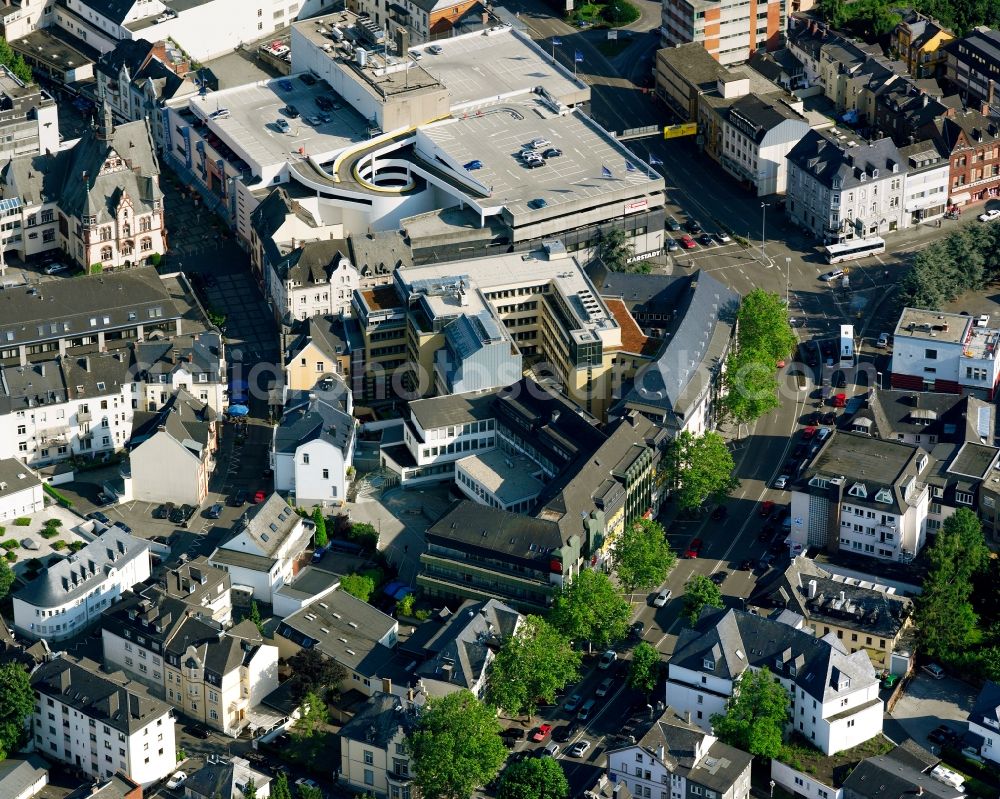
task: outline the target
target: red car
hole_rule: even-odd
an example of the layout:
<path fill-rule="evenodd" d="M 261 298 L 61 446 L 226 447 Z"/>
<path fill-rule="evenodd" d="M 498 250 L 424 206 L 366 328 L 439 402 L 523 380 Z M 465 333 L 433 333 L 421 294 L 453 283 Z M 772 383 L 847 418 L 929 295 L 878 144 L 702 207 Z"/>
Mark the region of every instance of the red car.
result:
<path fill-rule="evenodd" d="M 699 557 L 701 546 L 702 548 L 702 541 L 698 538 L 694 538 L 690 543 L 685 553 L 685 557 L 691 559 Z"/>
<path fill-rule="evenodd" d="M 775 503 L 770 500 L 765 500 L 761 505 L 759 511 L 759 515 L 763 518 L 768 518 L 773 511 Z"/>
<path fill-rule="evenodd" d="M 253 496 L 253 503 L 258 504 L 262 503 L 266 498 L 266 493 L 262 490 L 257 490 Z"/>
<path fill-rule="evenodd" d="M 688 234 L 684 234 L 677 240 L 680 245 L 685 249 L 692 249 L 696 247 L 696 243 L 692 237 Z"/>
<path fill-rule="evenodd" d="M 803 439 L 808 440 L 812 439 L 815 435 L 817 431 L 817 427 L 809 425 L 805 428 L 802 433 Z"/>
<path fill-rule="evenodd" d="M 844 408 L 846 405 L 846 393 L 838 393 L 834 398 L 833 403 L 833 407 L 838 408 Z"/>
<path fill-rule="evenodd" d="M 548 724 L 542 724 L 535 730 L 534 730 L 531 736 L 532 741 L 540 742 L 546 739 L 552 731 L 552 725 Z"/>

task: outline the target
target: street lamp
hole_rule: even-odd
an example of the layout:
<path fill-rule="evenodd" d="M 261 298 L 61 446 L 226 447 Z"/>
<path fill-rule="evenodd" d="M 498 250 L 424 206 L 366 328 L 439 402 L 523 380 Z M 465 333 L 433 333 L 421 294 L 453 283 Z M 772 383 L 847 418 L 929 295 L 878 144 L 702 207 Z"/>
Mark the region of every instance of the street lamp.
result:
<path fill-rule="evenodd" d="M 772 798 L 774 794 L 774 789 L 776 785 L 776 783 L 773 779 L 769 781 L 770 795 Z"/>
<path fill-rule="evenodd" d="M 765 242 L 766 209 L 769 205 L 767 203 L 761 202 L 762 216 L 762 233 L 761 242 L 762 262 L 766 263 Z"/>
<path fill-rule="evenodd" d="M 786 309 L 790 308 L 789 307 L 789 280 L 790 266 L 791 258 L 786 256 Z"/>

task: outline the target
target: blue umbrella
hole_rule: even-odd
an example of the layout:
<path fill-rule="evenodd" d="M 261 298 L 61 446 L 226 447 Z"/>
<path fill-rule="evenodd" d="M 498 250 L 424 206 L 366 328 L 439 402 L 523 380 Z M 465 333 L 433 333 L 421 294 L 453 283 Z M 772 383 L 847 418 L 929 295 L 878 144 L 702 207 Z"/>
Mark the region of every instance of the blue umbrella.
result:
<path fill-rule="evenodd" d="M 247 406 L 238 404 L 228 406 L 227 414 L 231 416 L 238 417 L 248 416 L 249 410 Z"/>

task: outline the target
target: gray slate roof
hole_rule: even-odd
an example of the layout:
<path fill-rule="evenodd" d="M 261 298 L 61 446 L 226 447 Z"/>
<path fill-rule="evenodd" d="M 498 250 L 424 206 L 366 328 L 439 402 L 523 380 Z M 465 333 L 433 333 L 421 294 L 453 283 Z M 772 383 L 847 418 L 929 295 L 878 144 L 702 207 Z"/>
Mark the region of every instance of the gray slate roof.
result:
<path fill-rule="evenodd" d="M 154 375 L 172 375 L 181 371 L 194 375 L 206 374 L 209 383 L 220 382 L 223 378 L 223 348 L 221 335 L 213 331 L 204 331 L 197 334 L 174 336 L 168 340 L 153 340 L 137 342 L 133 349 L 132 364 L 137 374 L 147 380 Z"/>
<path fill-rule="evenodd" d="M 776 675 L 786 677 L 809 695 L 821 702 L 834 699 L 840 694 L 839 679 L 842 674 L 850 679 L 849 691 L 877 683 L 878 678 L 866 651 L 861 650 L 849 655 L 840 641 L 832 635 L 819 638 L 781 622 L 740 611 L 722 610 L 705 613 L 695 627 L 682 629 L 670 663 L 700 673 L 706 672 L 705 659 L 715 662 L 713 674 L 717 678 L 735 681 L 748 666 L 767 667 Z M 790 667 L 795 667 L 795 675 L 791 676 Z"/>
<path fill-rule="evenodd" d="M 33 471 L 16 459 L 12 458 L 0 459 L 0 499 L 5 498 L 24 490 L 40 485 L 41 481 Z"/>
<path fill-rule="evenodd" d="M 236 529 L 234 537 L 246 532 L 266 556 L 274 556 L 278 551 L 285 540 L 302 520 L 279 494 L 273 493 L 262 502 L 252 506 L 246 511 L 241 519 L 242 527 Z M 224 543 L 220 548 L 225 549 L 228 545 Z"/>
<path fill-rule="evenodd" d="M 271 784 L 271 778 L 250 766 L 249 762 L 243 758 L 233 757 L 230 761 L 219 763 L 207 763 L 188 777 L 184 785 L 184 789 L 206 799 L 241 799 L 244 795 L 242 789 L 252 779 L 258 791 Z"/>
<path fill-rule="evenodd" d="M 862 185 L 862 174 L 866 175 L 866 180 L 873 180 L 874 169 L 879 171 L 879 180 L 891 175 L 895 166 L 899 174 L 905 173 L 906 165 L 895 144 L 887 137 L 871 143 L 862 143 L 852 147 L 841 143 L 829 135 L 811 129 L 788 153 L 787 158 L 825 187 L 833 189 L 839 179 L 839 190 L 848 190 Z"/>
<path fill-rule="evenodd" d="M 341 240 L 322 240 L 303 243 L 282 257 L 274 267 L 281 280 L 292 283 L 298 287 L 329 283 L 332 273 L 337 269 L 347 250 L 346 242 Z"/>
<path fill-rule="evenodd" d="M 87 595 L 105 581 L 109 568 L 119 569 L 138 557 L 148 557 L 149 547 L 147 541 L 131 536 L 113 525 L 100 537 L 76 552 L 48 567 L 34 580 L 13 594 L 16 598 L 37 607 L 46 607 L 63 605 L 72 600 Z"/>
<path fill-rule="evenodd" d="M 108 674 L 101 672 L 99 664 L 86 659 L 74 661 L 62 655 L 36 668 L 31 677 L 32 687 L 41 694 L 51 696 L 90 718 L 100 721 L 128 735 L 163 716 L 165 724 L 173 724 L 168 704 L 149 695 L 144 687 L 127 679 L 122 672 Z"/>
<path fill-rule="evenodd" d="M 898 753 L 898 747 L 886 754 L 861 761 L 843 782 L 844 793 L 854 799 L 909 799 L 922 795 L 932 799 L 957 799 L 965 793 L 932 777 L 929 772 L 925 772 L 905 754 Z"/>
<path fill-rule="evenodd" d="M 548 553 L 563 546 L 565 542 L 559 526 L 556 522 L 513 513 L 481 505 L 470 500 L 460 500 L 426 531 L 427 540 L 437 539 L 447 546 L 458 549 L 489 553 L 498 558 L 513 558 L 530 561 L 539 561 L 541 570 L 548 571 Z"/>
<path fill-rule="evenodd" d="M 347 453 L 355 434 L 355 423 L 353 417 L 346 412 L 346 394 L 348 390 L 339 376 L 328 376 L 341 387 L 341 391 L 326 391 L 314 394 L 307 392 L 289 392 L 285 410 L 274 432 L 274 452 L 293 453 L 303 444 L 319 439 L 331 444 L 342 452 Z"/>
<path fill-rule="evenodd" d="M 156 435 L 166 435 L 175 440 L 197 459 L 201 459 L 207 455 L 209 443 L 213 435 L 213 423 L 216 418 L 216 413 L 208 404 L 196 399 L 184 389 L 174 391 L 163 406 L 155 412 L 135 412 L 133 419 L 133 429 L 130 445 L 133 449 L 137 449 L 146 441 Z"/>
<path fill-rule="evenodd" d="M 384 751 L 401 730 L 405 736 L 415 729 L 418 721 L 417 711 L 412 704 L 408 706 L 398 696 L 377 691 L 362 705 L 355 714 L 341 729 L 339 734 L 342 739 L 357 741 Z"/>
<path fill-rule="evenodd" d="M 969 716 L 969 721 L 978 725 L 1000 729 L 1000 685 L 992 681 L 986 681 L 978 696 L 974 706 Z"/>

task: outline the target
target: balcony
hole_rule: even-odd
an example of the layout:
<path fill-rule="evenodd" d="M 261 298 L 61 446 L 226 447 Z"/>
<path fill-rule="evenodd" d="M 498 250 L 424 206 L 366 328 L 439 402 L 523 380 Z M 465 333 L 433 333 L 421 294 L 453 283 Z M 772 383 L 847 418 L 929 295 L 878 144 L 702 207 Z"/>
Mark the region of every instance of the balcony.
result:
<path fill-rule="evenodd" d="M 77 412 L 77 419 L 79 423 L 87 422 L 91 421 L 93 417 L 91 412 L 89 410 L 85 410 L 81 408 Z"/>

